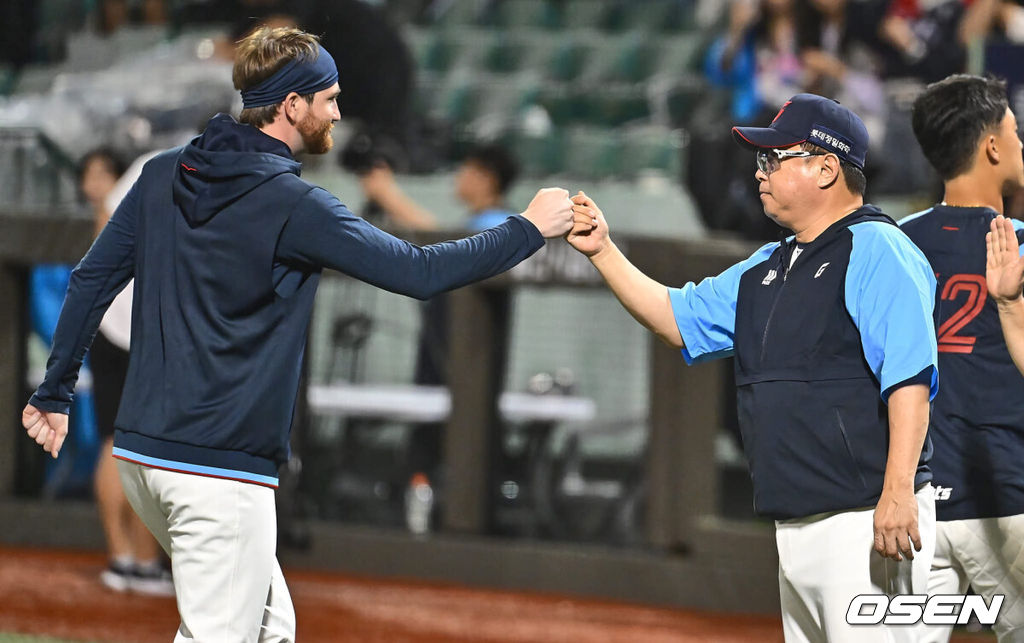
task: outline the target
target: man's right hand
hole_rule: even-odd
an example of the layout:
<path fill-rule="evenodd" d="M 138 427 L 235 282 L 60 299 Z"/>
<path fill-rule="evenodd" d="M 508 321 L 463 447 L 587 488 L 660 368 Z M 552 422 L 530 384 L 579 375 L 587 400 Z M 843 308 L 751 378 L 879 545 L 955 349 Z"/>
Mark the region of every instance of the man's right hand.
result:
<path fill-rule="evenodd" d="M 567 190 L 560 188 L 546 188 L 539 190 L 522 215 L 538 228 L 543 237 L 548 238 L 565 236 L 573 227 L 573 203 L 569 199 L 569 194 Z"/>
<path fill-rule="evenodd" d="M 593 257 L 610 245 L 609 228 L 601 210 L 592 199 L 581 191 L 572 198 L 577 222 L 567 237 L 567 241 L 577 250 L 588 257 Z"/>
<path fill-rule="evenodd" d="M 999 216 L 993 219 L 990 226 L 991 230 L 986 236 L 987 253 L 986 280 L 989 293 L 997 303 L 1008 303 L 1021 298 L 1024 281 L 1024 260 L 1019 253 L 1019 244 L 1011 221 L 1003 216 Z"/>
<path fill-rule="evenodd" d="M 23 409 L 22 423 L 27 432 L 29 437 L 33 439 L 56 459 L 68 432 L 68 415 L 60 413 L 43 411 L 30 404 Z"/>

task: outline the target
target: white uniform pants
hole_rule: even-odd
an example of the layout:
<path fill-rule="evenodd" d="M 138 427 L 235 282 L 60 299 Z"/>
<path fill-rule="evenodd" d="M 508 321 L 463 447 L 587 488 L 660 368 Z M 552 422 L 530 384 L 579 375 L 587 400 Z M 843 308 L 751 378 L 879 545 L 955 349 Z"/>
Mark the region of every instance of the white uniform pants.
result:
<path fill-rule="evenodd" d="M 776 522 L 776 537 L 780 563 L 779 582 L 784 633 L 787 643 L 892 643 L 917 641 L 914 626 L 850 625 L 845 621 L 852 598 L 860 594 L 892 594 L 924 593 L 935 546 L 935 514 L 933 489 L 929 483 L 916 492 L 918 507 L 918 526 L 923 549 L 915 554 L 913 561 L 894 561 L 874 552 L 873 508 L 822 514 L 806 518 Z"/>
<path fill-rule="evenodd" d="M 969 584 L 974 592 L 984 597 L 990 606 L 994 594 L 1001 594 L 1005 597 L 994 627 L 1000 643 L 1024 643 L 1024 514 L 1009 517 L 944 521 L 937 524 L 936 550 L 928 586 L 928 595 L 965 594 Z M 949 640 L 952 626 L 921 627 L 920 643 L 941 643 Z"/>
<path fill-rule="evenodd" d="M 161 470 L 119 460 L 118 465 L 125 493 L 132 507 L 170 557 L 178 609 L 182 620 L 174 642 L 224 643 L 291 642 L 295 640 L 295 621 L 293 605 L 276 556 L 276 515 L 273 489 L 253 484 Z"/>

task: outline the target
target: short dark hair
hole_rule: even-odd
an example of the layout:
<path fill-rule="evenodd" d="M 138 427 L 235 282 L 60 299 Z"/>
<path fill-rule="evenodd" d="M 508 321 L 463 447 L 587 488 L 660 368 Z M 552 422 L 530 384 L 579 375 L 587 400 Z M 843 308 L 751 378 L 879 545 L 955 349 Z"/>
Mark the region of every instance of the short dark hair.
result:
<path fill-rule="evenodd" d="M 838 157 L 840 162 L 840 166 L 845 183 L 850 192 L 862 196 L 865 194 L 867 183 L 866 177 L 861 169 L 849 162 Z M 804 151 L 826 153 L 835 153 L 811 143 L 802 143 L 800 149 Z"/>
<path fill-rule="evenodd" d="M 997 127 L 1004 117 L 1008 104 L 1005 81 L 996 78 L 962 74 L 956 74 L 929 85 L 913 104 L 912 123 L 915 136 L 925 156 L 945 182 L 971 170 L 979 141 L 985 133 Z"/>
<path fill-rule="evenodd" d="M 504 195 L 519 176 L 519 164 L 515 157 L 505 148 L 496 144 L 488 144 L 475 147 L 468 152 L 463 160 L 464 163 L 472 163 L 477 165 L 489 172 L 496 178 L 499 193 Z"/>
<path fill-rule="evenodd" d="M 89 163 L 96 161 L 102 162 L 110 173 L 116 178 L 120 178 L 127 169 L 127 165 L 122 155 L 112 148 L 106 146 L 102 146 L 93 149 L 85 153 L 78 164 L 78 178 L 81 179 Z"/>

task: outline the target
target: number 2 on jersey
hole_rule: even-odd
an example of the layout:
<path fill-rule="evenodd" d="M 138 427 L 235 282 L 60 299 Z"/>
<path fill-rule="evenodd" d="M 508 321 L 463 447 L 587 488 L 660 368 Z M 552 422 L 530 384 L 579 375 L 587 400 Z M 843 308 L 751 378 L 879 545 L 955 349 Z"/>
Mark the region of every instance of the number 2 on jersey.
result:
<path fill-rule="evenodd" d="M 963 305 L 953 313 L 951 317 L 941 324 L 937 332 L 938 352 L 965 353 L 972 353 L 977 337 L 957 334 L 982 311 L 987 297 L 987 288 L 984 276 L 973 274 L 954 274 L 947 280 L 941 294 L 941 300 L 946 301 L 954 301 L 962 294 L 966 293 L 967 298 Z"/>

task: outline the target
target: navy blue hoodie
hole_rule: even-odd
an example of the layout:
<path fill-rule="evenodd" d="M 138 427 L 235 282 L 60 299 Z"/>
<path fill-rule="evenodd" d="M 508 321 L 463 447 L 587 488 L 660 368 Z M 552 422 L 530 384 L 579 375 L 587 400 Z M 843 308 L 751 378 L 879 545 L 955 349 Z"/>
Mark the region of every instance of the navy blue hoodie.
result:
<path fill-rule="evenodd" d="M 107 306 L 130 278 L 135 277 L 129 371 L 116 423 L 114 456 L 155 467 L 276 486 L 278 466 L 287 460 L 289 435 L 309 321 L 321 268 L 331 268 L 391 291 L 422 299 L 505 271 L 543 246 L 538 228 L 518 215 L 469 238 L 420 247 L 392 237 L 355 216 L 331 194 L 298 178 L 301 166 L 282 142 L 220 113 L 191 144 L 160 154 L 146 164 L 140 177 L 72 275 L 44 379 L 30 403 L 46 411 L 67 412 L 82 361 Z"/>

